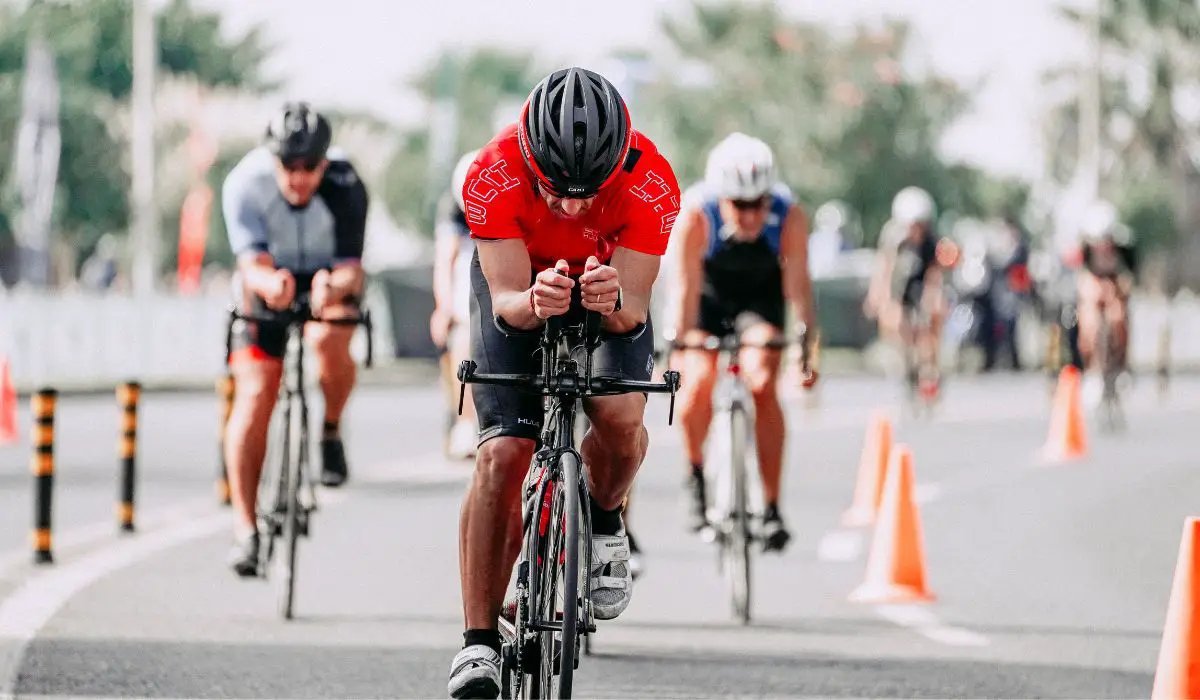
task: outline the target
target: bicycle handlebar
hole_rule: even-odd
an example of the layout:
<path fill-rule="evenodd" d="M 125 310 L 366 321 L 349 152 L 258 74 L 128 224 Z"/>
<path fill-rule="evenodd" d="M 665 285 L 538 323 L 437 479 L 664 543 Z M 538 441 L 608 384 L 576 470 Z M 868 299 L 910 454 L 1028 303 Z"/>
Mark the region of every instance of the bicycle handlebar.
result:
<path fill-rule="evenodd" d="M 771 339 L 765 342 L 748 342 L 744 341 L 736 335 L 732 334 L 719 337 L 710 335 L 699 343 L 685 343 L 672 339 L 668 347 L 672 350 L 698 350 L 732 352 L 736 352 L 742 349 L 763 349 L 782 350 L 798 344 L 801 349 L 801 365 L 807 373 L 806 380 L 806 386 L 810 385 L 815 379 L 816 372 L 810 368 L 811 348 L 808 342 L 808 330 L 804 329 L 800 331 L 798 340 Z"/>
<path fill-rule="evenodd" d="M 745 342 L 734 336 L 726 336 L 719 338 L 715 336 L 708 336 L 702 343 L 684 343 L 677 341 L 671 341 L 670 348 L 676 350 L 734 351 L 747 348 L 758 349 L 784 349 L 794 344 L 794 341 L 780 340 L 773 340 L 762 343 L 753 343 Z"/>
<path fill-rule="evenodd" d="M 492 318 L 497 328 L 507 335 L 528 336 L 539 335 L 543 361 L 541 374 L 507 374 L 477 373 L 478 364 L 471 360 L 463 360 L 456 375 L 461 383 L 459 413 L 465 398 L 465 384 L 472 383 L 509 387 L 528 393 L 565 398 L 607 396 L 638 392 L 655 393 L 669 393 L 671 397 L 669 423 L 673 423 L 674 397 L 680 385 L 680 374 L 672 370 L 665 371 L 663 383 L 592 376 L 593 353 L 604 340 L 633 342 L 647 330 L 647 324 L 642 323 L 627 333 L 607 333 L 600 330 L 603 318 L 598 312 L 587 311 L 581 323 L 566 325 L 562 316 L 550 318 L 542 328 L 525 330 L 513 328 L 498 315 Z M 565 335 L 582 337 L 586 351 L 584 371 L 565 372 L 557 370 L 558 341 Z"/>
<path fill-rule="evenodd" d="M 373 326 L 370 310 L 363 310 L 360 316 L 352 318 L 324 318 L 313 316 L 309 305 L 295 305 L 285 310 L 257 314 L 242 312 L 232 305 L 228 308 L 229 318 L 226 336 L 226 363 L 228 364 L 232 351 L 232 335 L 234 322 L 238 320 L 249 322 L 267 323 L 288 326 L 317 323 L 340 326 L 362 326 L 366 329 L 367 347 L 365 367 L 371 368 L 373 364 Z"/>
<path fill-rule="evenodd" d="M 555 374 L 549 383 L 545 383 L 543 375 L 536 374 L 507 374 L 477 373 L 478 364 L 471 360 L 463 360 L 456 375 L 461 382 L 502 386 L 547 396 L 554 396 L 567 394 L 589 397 L 641 392 L 674 394 L 680 386 L 680 374 L 674 370 L 666 372 L 662 383 L 606 377 L 593 377 L 587 387 L 586 377 L 576 374 Z"/>

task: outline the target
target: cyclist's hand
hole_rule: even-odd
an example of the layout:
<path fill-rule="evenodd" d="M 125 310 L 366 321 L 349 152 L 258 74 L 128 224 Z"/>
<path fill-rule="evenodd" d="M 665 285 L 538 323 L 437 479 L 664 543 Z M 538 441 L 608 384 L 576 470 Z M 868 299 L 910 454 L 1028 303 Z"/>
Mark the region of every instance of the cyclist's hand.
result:
<path fill-rule="evenodd" d="M 331 278 L 330 273 L 326 270 L 319 270 L 313 276 L 310 299 L 310 304 L 312 313 L 315 317 L 320 318 L 325 310 L 326 306 L 330 304 L 332 295 Z"/>
<path fill-rule="evenodd" d="M 278 269 L 273 273 L 263 296 L 264 301 L 269 308 L 276 310 L 283 310 L 289 308 L 295 297 L 295 280 L 292 274 L 287 269 Z"/>
<path fill-rule="evenodd" d="M 570 309 L 571 291 L 576 282 L 568 276 L 569 270 L 569 264 L 564 260 L 558 260 L 554 269 L 547 269 L 537 275 L 532 290 L 532 302 L 535 315 L 540 319 L 546 319 L 564 314 Z"/>
<path fill-rule="evenodd" d="M 614 312 L 620 288 L 617 270 L 610 266 L 601 264 L 596 256 L 590 256 L 586 262 L 584 274 L 580 277 L 582 305 L 587 310 L 598 312 L 605 317 Z"/>

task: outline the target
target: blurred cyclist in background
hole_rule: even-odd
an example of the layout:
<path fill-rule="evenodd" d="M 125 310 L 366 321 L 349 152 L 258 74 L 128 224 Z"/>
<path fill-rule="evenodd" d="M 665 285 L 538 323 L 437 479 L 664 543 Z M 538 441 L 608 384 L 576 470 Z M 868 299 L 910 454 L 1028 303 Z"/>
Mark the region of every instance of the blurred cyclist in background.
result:
<path fill-rule="evenodd" d="M 878 319 L 881 336 L 897 341 L 905 348 L 916 342 L 928 359 L 928 367 L 939 367 L 938 350 L 940 346 L 942 324 L 946 311 L 943 271 L 951 263 L 955 247 L 942 245 L 934 229 L 936 209 L 931 195 L 920 187 L 910 186 L 901 190 L 893 199 L 892 216 L 880 237 L 877 253 L 877 265 L 864 304 L 864 311 L 868 317 Z M 927 321 L 927 327 L 914 329 L 910 323 L 910 314 L 918 309 Z M 922 391 L 936 392 L 937 373 L 932 377 L 919 378 Z"/>
<path fill-rule="evenodd" d="M 1116 366 L 1123 370 L 1127 368 L 1128 324 L 1128 300 L 1133 286 L 1137 263 L 1130 229 L 1121 223 L 1116 209 L 1110 202 L 1101 201 L 1091 205 L 1084 218 L 1081 233 L 1082 271 L 1076 278 L 1078 301 L 1079 349 L 1085 371 L 1092 369 L 1101 315 L 1101 303 L 1116 339 L 1116 355 L 1113 359 Z"/>
<path fill-rule="evenodd" d="M 461 416 L 457 414 L 460 388 L 456 378 L 457 368 L 469 355 L 470 264 L 475 246 L 466 219 L 462 190 L 467 171 L 478 154 L 477 150 L 462 155 L 452 174 L 450 191 L 439 203 L 435 232 L 436 242 L 433 272 L 434 310 L 430 319 L 431 337 L 436 347 L 443 353 L 441 366 L 451 417 L 446 446 L 446 456 L 457 459 L 474 458 L 478 431 L 470 385 L 466 387 Z"/>

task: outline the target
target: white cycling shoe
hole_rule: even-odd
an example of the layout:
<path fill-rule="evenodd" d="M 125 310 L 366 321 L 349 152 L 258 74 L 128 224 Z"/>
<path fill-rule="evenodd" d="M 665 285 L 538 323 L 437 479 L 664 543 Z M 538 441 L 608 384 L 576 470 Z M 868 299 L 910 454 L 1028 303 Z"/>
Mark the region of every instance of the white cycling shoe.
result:
<path fill-rule="evenodd" d="M 501 657 L 495 650 L 485 645 L 471 645 L 459 651 L 452 662 L 450 679 L 447 687 L 451 698 L 461 699 L 474 698 L 498 698 L 500 694 L 501 676 Z"/>
<path fill-rule="evenodd" d="M 603 535 L 592 535 L 592 557 L 590 569 L 591 581 L 591 597 L 593 614 L 596 619 L 607 620 L 616 618 L 629 606 L 632 590 L 632 574 L 629 562 L 630 558 L 630 546 L 628 536 L 623 533 L 615 536 Z"/>

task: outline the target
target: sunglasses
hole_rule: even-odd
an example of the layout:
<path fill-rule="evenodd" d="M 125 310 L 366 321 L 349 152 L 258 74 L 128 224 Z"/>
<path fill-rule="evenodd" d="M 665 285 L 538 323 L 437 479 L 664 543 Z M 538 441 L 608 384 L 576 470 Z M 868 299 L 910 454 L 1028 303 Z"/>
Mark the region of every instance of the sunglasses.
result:
<path fill-rule="evenodd" d="M 286 171 L 291 172 L 302 171 L 308 173 L 312 173 L 320 167 L 321 163 L 321 159 L 294 159 L 282 162 L 282 166 Z"/>
<path fill-rule="evenodd" d="M 762 207 L 765 203 L 766 197 L 760 197 L 752 200 L 731 200 L 732 206 L 739 211 L 744 211 L 758 209 Z"/>

